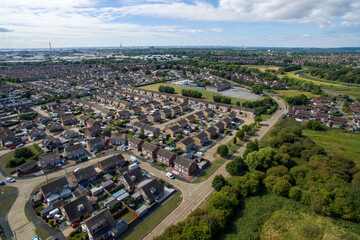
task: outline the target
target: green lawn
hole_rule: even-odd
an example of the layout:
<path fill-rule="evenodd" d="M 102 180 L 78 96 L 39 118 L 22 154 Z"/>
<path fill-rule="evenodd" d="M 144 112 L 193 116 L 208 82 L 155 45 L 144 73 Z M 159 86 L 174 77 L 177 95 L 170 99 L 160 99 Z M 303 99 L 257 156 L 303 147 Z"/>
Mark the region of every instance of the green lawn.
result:
<path fill-rule="evenodd" d="M 10 186 L 0 186 L 0 196 L 4 195 L 8 193 L 16 190 L 16 187 Z"/>
<path fill-rule="evenodd" d="M 269 70 L 277 70 L 281 67 L 277 66 L 267 65 L 243 65 L 241 66 L 252 68 L 256 68 L 262 71 Z"/>
<path fill-rule="evenodd" d="M 41 240 L 46 239 L 52 236 L 42 227 L 39 227 L 35 229 L 35 232 L 36 234 Z"/>
<path fill-rule="evenodd" d="M 223 165 L 226 161 L 225 159 L 219 158 L 212 162 L 212 166 L 211 164 L 209 167 L 202 171 L 200 175 L 194 179 L 191 183 L 199 183 L 204 181 L 208 179 L 219 167 Z"/>
<path fill-rule="evenodd" d="M 320 131 L 316 131 L 308 129 L 303 130 L 303 135 L 307 136 L 316 142 L 320 146 L 324 148 L 327 153 L 334 155 L 345 157 L 351 159 L 360 167 L 360 135 L 352 133 L 338 129 L 333 129 L 327 128 L 326 130 Z"/>
<path fill-rule="evenodd" d="M 244 143 L 237 139 L 237 143 L 235 144 L 233 144 L 233 140 L 229 141 L 226 145 L 229 149 L 229 153 L 228 155 L 230 156 L 234 154 Z"/>
<path fill-rule="evenodd" d="M 291 97 L 303 94 L 307 96 L 309 98 L 313 98 L 321 96 L 319 95 L 313 94 L 309 92 L 294 90 L 275 90 L 276 95 L 280 96 L 284 96 Z"/>
<path fill-rule="evenodd" d="M 0 162 L 7 173 L 8 172 L 10 174 L 14 173 L 16 169 L 16 167 L 14 168 L 6 167 L 6 164 L 12 159 L 14 159 L 14 154 L 15 150 L 14 150 L 0 158 Z M 26 161 L 30 160 L 32 158 L 36 158 L 42 152 L 37 151 L 33 144 L 32 146 L 26 147 L 29 149 L 35 154 L 34 156 L 28 159 L 26 159 Z"/>
<path fill-rule="evenodd" d="M 135 217 L 132 213 L 128 212 L 130 211 L 125 211 L 123 214 L 116 218 L 118 219 L 115 220 L 121 221 L 119 220 L 123 220 L 128 223 L 129 223 L 136 218 Z"/>
<path fill-rule="evenodd" d="M 181 91 L 182 89 L 186 89 L 188 90 L 190 89 L 198 91 L 202 93 L 202 99 L 204 100 L 213 101 L 213 96 L 216 95 L 222 95 L 219 93 L 209 91 L 196 89 L 190 88 L 174 85 L 167 84 L 163 83 L 155 83 L 157 84 L 148 85 L 140 87 L 148 90 L 157 91 L 158 91 L 159 86 L 162 85 L 167 85 L 173 87 L 175 90 L 175 94 L 177 95 L 181 95 Z M 242 103 L 249 100 L 231 97 L 231 104 L 235 104 L 238 100 L 241 104 Z"/>
<path fill-rule="evenodd" d="M 222 234 L 217 239 L 227 240 L 269 239 L 360 239 L 360 224 L 333 218 L 325 217 L 311 213 L 310 209 L 298 202 L 272 194 L 265 194 L 265 195 L 246 198 L 241 205 L 242 207 L 237 210 L 234 218 Z"/>
<path fill-rule="evenodd" d="M 155 227 L 177 207 L 180 203 L 182 199 L 182 196 L 180 192 L 178 192 L 167 201 L 163 204 L 154 212 L 133 229 L 130 232 L 124 239 L 125 240 L 138 240 L 143 239 L 145 235 Z"/>
<path fill-rule="evenodd" d="M 1 200 L 0 201 L 0 211 L 4 214 L 8 213 L 10 210 L 13 204 L 18 196 L 19 195 L 16 195 L 12 196 L 8 198 Z"/>

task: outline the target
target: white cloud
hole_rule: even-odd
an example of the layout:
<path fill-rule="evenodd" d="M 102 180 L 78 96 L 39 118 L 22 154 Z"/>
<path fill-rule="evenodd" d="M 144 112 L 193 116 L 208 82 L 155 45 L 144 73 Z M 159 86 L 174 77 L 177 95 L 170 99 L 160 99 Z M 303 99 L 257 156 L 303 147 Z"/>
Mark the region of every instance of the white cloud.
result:
<path fill-rule="evenodd" d="M 210 29 L 212 32 L 221 32 L 224 30 L 221 28 L 214 28 Z"/>

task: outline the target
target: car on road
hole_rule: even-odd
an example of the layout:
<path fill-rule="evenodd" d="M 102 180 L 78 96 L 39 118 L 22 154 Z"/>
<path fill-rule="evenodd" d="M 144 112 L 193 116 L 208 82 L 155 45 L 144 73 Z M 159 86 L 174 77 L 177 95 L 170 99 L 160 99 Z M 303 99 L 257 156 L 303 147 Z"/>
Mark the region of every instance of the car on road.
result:
<path fill-rule="evenodd" d="M 10 177 L 7 177 L 6 180 L 7 182 L 14 183 L 15 181 L 15 179 Z"/>
<path fill-rule="evenodd" d="M 1 181 L 0 180 L 0 185 L 5 185 L 5 182 Z"/>
<path fill-rule="evenodd" d="M 171 172 L 167 172 L 166 175 L 168 177 L 172 179 L 176 178 L 175 177 Z"/>
<path fill-rule="evenodd" d="M 77 167 L 74 171 L 74 172 L 78 172 L 79 171 L 83 168 L 80 167 L 78 169 Z"/>
<path fill-rule="evenodd" d="M 10 150 L 17 148 L 14 146 L 10 146 L 9 149 L 12 149 Z"/>
<path fill-rule="evenodd" d="M 130 160 L 134 163 L 138 164 L 139 163 L 136 157 L 134 156 L 130 156 Z M 148 155 L 147 158 L 148 159 L 149 159 Z"/>
<path fill-rule="evenodd" d="M 18 145 L 17 144 L 16 148 L 19 148 L 24 146 L 24 144 L 22 143 Z"/>
<path fill-rule="evenodd" d="M 264 126 L 270 126 L 266 123 L 261 124 Z"/>

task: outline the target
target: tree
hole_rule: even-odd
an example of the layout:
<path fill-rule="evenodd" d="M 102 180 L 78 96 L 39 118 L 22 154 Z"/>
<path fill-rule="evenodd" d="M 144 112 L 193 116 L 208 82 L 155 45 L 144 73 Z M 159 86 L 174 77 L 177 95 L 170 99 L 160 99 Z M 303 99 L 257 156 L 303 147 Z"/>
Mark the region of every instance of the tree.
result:
<path fill-rule="evenodd" d="M 245 136 L 245 134 L 243 130 L 239 130 L 238 132 L 237 130 L 236 136 L 238 139 L 243 140 Z"/>
<path fill-rule="evenodd" d="M 295 187 L 291 187 L 289 191 L 289 198 L 293 199 L 294 200 L 299 201 L 301 200 L 302 192 L 301 188 L 297 187 L 299 186 L 293 186 Z"/>
<path fill-rule="evenodd" d="M 244 174 L 248 169 L 244 161 L 241 157 L 237 157 L 234 159 L 226 165 L 226 169 L 228 173 L 232 176 L 240 176 Z"/>
<path fill-rule="evenodd" d="M 235 136 L 233 139 L 233 144 L 236 144 L 237 142 L 237 138 Z"/>
<path fill-rule="evenodd" d="M 254 169 L 262 170 L 266 169 L 272 166 L 273 164 L 276 160 L 276 152 L 273 148 L 267 147 L 268 148 L 263 148 L 256 152 L 252 152 L 248 154 L 245 160 L 246 165 L 248 166 L 250 170 L 256 170 Z"/>
<path fill-rule="evenodd" d="M 259 144 L 257 140 L 256 141 L 250 142 L 246 145 L 246 147 L 245 151 L 243 155 L 244 160 L 245 159 L 249 153 L 256 151 L 260 150 L 259 149 Z"/>
<path fill-rule="evenodd" d="M 23 158 L 27 159 L 28 158 L 34 155 L 34 154 L 30 149 L 26 148 L 20 148 L 16 149 L 14 153 L 14 157 L 18 159 Z"/>
<path fill-rule="evenodd" d="M 321 130 L 321 126 L 319 122 L 317 121 L 312 121 L 311 128 L 311 129 L 316 131 Z"/>
<path fill-rule="evenodd" d="M 272 189 L 274 193 L 283 196 L 288 196 L 288 193 L 291 187 L 291 184 L 286 180 L 282 178 L 280 178 L 275 184 Z"/>
<path fill-rule="evenodd" d="M 262 120 L 263 121 L 262 117 L 260 116 L 256 116 L 254 119 L 254 121 L 257 123 L 255 124 L 259 124 Z"/>
<path fill-rule="evenodd" d="M 146 137 L 146 135 L 142 132 L 140 132 L 138 136 L 140 137 L 138 138 L 145 139 Z"/>
<path fill-rule="evenodd" d="M 104 136 L 110 137 L 111 135 L 111 128 L 105 128 L 103 131 Z"/>
<path fill-rule="evenodd" d="M 221 145 L 217 148 L 217 152 L 220 156 L 225 157 L 228 155 L 229 151 L 228 147 L 225 145 Z"/>
<path fill-rule="evenodd" d="M 212 182 L 212 186 L 216 191 L 220 191 L 222 188 L 223 187 L 227 185 L 227 183 L 224 177 L 222 177 L 224 176 L 220 174 L 215 176 Z"/>
<path fill-rule="evenodd" d="M 29 115 L 24 113 L 22 113 L 18 115 L 19 120 L 31 120 L 32 118 L 33 117 Z"/>
<path fill-rule="evenodd" d="M 244 125 L 243 124 L 242 129 L 245 133 L 250 131 L 251 129 L 249 125 Z"/>

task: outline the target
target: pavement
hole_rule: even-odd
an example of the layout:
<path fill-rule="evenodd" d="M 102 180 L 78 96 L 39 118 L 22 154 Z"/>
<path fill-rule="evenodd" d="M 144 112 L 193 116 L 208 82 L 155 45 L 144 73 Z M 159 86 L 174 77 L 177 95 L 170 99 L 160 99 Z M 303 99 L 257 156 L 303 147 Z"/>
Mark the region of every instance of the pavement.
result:
<path fill-rule="evenodd" d="M 165 229 L 165 228 L 182 220 L 200 205 L 213 191 L 211 184 L 214 177 L 219 174 L 226 176 L 227 173 L 225 168 L 226 164 L 223 164 L 212 176 L 202 183 L 194 184 L 183 182 L 176 179 L 173 180 L 166 177 L 165 172 L 157 169 L 146 163 L 140 163 L 140 166 L 155 176 L 165 179 L 172 184 L 182 192 L 183 199 L 181 204 L 148 234 L 144 239 L 152 239 L 156 236 L 160 235 Z M 39 226 L 35 220 L 35 224 L 27 219 L 25 215 L 24 209 L 33 190 L 42 183 L 48 181 L 48 179 L 56 178 L 65 175 L 69 172 L 73 171 L 78 167 L 86 167 L 95 164 L 108 156 L 104 156 L 104 157 L 93 159 L 80 164 L 72 165 L 57 171 L 40 176 L 31 178 L 15 178 L 18 180 L 14 183 L 7 184 L 18 188 L 19 195 L 11 209 L 10 209 L 8 221 L 12 231 L 14 233 L 15 239 L 31 239 L 34 235 L 35 225 Z M 262 126 L 258 131 L 256 136 L 252 136 L 250 140 L 261 139 L 265 134 L 277 120 L 287 112 L 287 108 L 284 102 L 281 99 L 273 98 L 278 102 L 281 109 L 276 112 L 269 120 L 264 122 L 268 124 L 268 126 Z M 245 144 L 234 154 L 237 156 L 241 156 L 245 149 Z M 0 180 L 4 181 L 8 174 L 4 174 L 1 170 Z M 9 150 L 4 150 L 0 152 L 0 157 L 11 151 Z M 221 141 L 225 141 L 234 137 L 235 136 L 228 136 Z M 30 146 L 33 142 L 26 144 Z M 214 151 L 212 148 L 207 151 Z"/>

